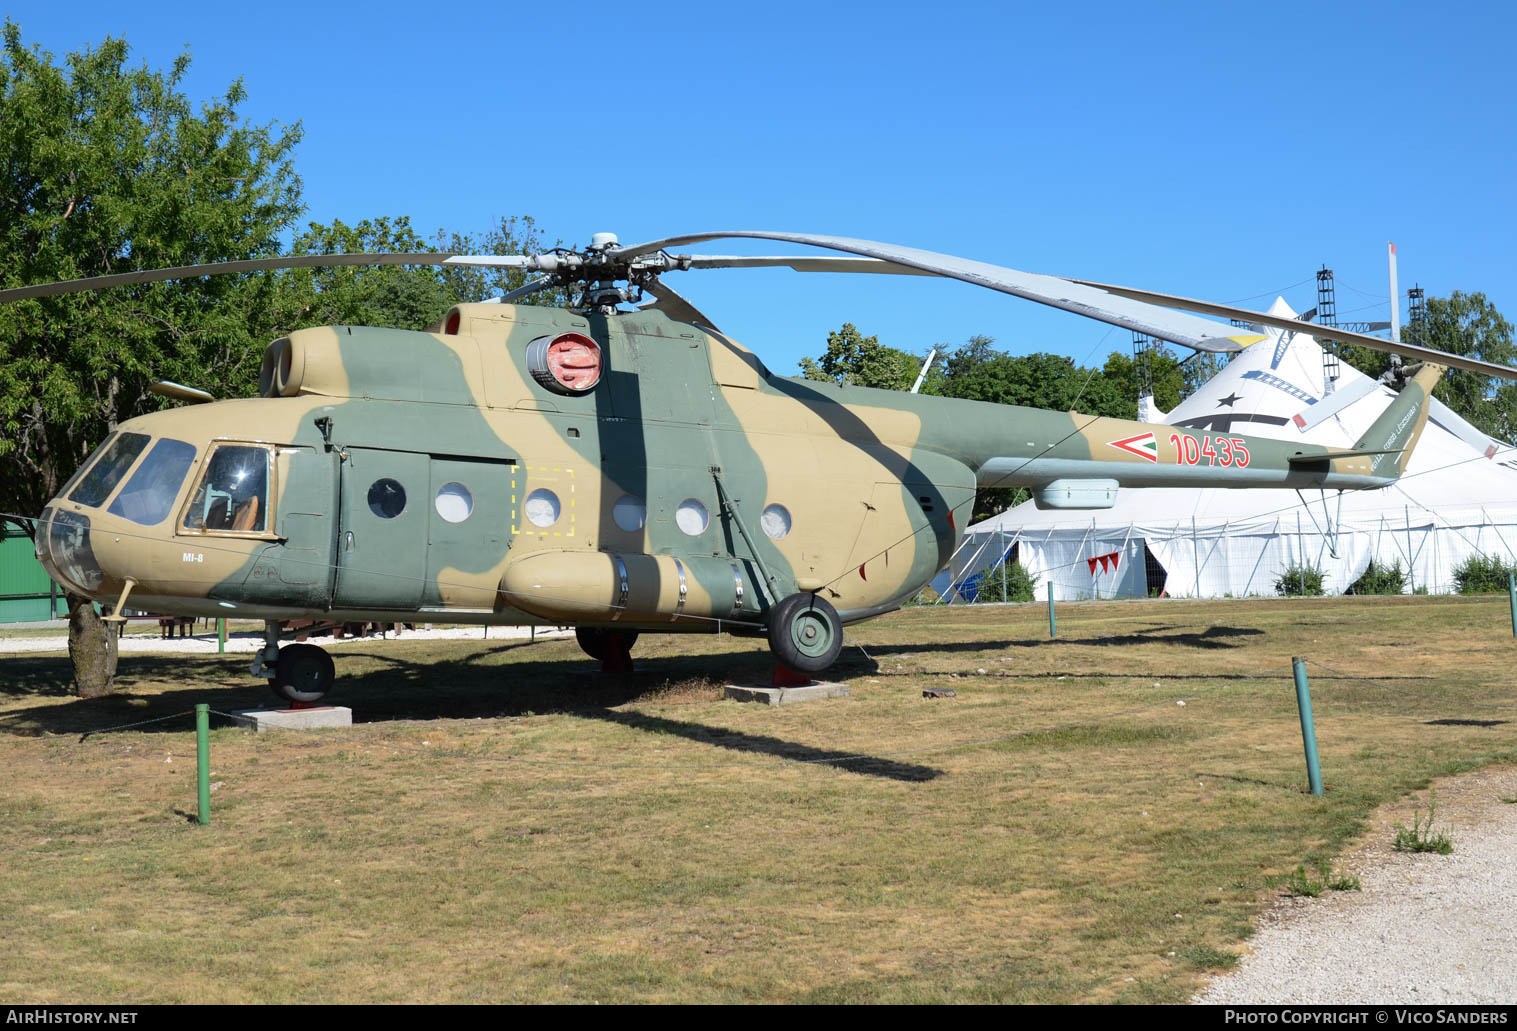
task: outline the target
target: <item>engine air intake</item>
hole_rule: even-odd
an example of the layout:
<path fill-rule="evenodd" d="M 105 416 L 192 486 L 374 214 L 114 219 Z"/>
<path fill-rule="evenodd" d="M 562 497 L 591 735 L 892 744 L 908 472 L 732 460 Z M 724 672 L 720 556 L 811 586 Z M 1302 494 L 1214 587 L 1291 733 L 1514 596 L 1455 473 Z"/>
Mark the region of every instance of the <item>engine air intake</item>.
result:
<path fill-rule="evenodd" d="M 599 382 L 604 364 L 601 347 L 589 337 L 576 333 L 563 333 L 550 337 L 539 337 L 528 344 L 526 353 L 528 369 L 535 380 L 546 389 L 562 395 L 580 396 L 590 392 Z"/>

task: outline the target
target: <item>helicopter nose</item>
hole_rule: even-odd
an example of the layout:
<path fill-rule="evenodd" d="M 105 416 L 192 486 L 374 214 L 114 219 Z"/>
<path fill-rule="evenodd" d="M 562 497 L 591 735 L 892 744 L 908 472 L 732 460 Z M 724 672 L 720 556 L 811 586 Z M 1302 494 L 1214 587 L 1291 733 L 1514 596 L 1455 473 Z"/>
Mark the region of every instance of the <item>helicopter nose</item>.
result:
<path fill-rule="evenodd" d="M 78 595 L 91 596 L 98 592 L 104 580 L 104 573 L 95 556 L 90 538 L 91 526 L 89 517 L 80 513 L 70 512 L 49 506 L 39 519 L 35 542 L 35 555 L 50 576 L 67 590 Z"/>

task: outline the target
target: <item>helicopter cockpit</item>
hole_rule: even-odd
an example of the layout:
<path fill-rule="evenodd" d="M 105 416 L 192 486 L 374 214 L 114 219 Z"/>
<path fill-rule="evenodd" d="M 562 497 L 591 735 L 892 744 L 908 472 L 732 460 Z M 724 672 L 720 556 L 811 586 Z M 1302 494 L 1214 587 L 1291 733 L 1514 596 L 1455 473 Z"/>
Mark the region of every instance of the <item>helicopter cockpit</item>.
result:
<path fill-rule="evenodd" d="M 60 497 L 86 508 L 98 508 L 109 499 L 108 512 L 143 526 L 157 526 L 169 516 L 188 472 L 196 462 L 197 447 L 172 437 L 153 438 L 141 432 L 123 432 L 110 437 Z M 263 533 L 267 531 L 271 449 L 261 445 L 215 443 L 197 487 L 177 529 L 187 532 Z"/>
<path fill-rule="evenodd" d="M 36 555 L 72 591 L 98 590 L 104 577 L 90 542 L 91 509 L 145 528 L 163 527 L 159 534 L 137 538 L 138 547 L 166 532 L 165 540 L 202 535 L 270 539 L 272 530 L 271 489 L 275 448 L 267 445 L 215 441 L 206 449 L 174 437 L 124 429 L 113 434 L 81 468 L 43 517 Z M 200 464 L 196 485 L 183 503 L 185 481 Z"/>
<path fill-rule="evenodd" d="M 222 444 L 216 447 L 207 463 L 200 482 L 186 510 L 183 525 L 185 531 L 251 533 L 264 533 L 268 519 L 268 494 L 271 454 L 267 446 Z"/>

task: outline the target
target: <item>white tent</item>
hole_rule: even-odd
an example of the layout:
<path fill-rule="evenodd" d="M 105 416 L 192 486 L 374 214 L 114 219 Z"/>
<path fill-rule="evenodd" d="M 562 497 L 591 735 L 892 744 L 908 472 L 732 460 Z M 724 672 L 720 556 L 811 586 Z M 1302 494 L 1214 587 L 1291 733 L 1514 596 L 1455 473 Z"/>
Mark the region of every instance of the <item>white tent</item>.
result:
<path fill-rule="evenodd" d="M 1340 594 L 1362 574 L 1371 560 L 1410 572 L 1407 589 L 1452 592 L 1455 568 L 1472 554 L 1497 555 L 1507 562 L 1517 558 L 1517 450 L 1489 439 L 1438 403 L 1401 479 L 1388 489 L 1355 492 L 1198 488 L 1122 489 L 1113 509 L 1097 511 L 1039 511 L 1031 501 L 969 528 L 965 540 L 934 585 L 949 603 L 974 596 L 978 572 L 1013 554 L 1039 584 L 1039 598 L 1050 581 L 1059 600 L 1156 594 L 1180 597 L 1271 595 L 1283 569 L 1312 565 L 1323 571 L 1325 591 Z M 1325 400 L 1323 352 L 1312 337 L 1271 332 L 1269 339 L 1246 349 L 1198 391 L 1161 419 L 1174 426 L 1351 447 L 1395 396 L 1382 385 L 1303 434 L 1291 418 Z M 1335 389 L 1354 390 L 1366 377 L 1344 363 Z M 1294 316 L 1283 300 L 1277 300 L 1270 313 Z"/>

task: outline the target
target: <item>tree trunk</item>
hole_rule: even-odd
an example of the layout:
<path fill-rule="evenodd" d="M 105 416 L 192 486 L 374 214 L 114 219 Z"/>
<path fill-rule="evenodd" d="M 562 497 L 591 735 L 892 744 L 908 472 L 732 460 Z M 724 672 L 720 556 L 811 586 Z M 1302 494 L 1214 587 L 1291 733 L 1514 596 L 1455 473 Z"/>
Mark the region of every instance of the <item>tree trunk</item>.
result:
<path fill-rule="evenodd" d="M 115 627 L 102 619 L 89 599 L 69 593 L 67 597 L 69 609 L 69 652 L 73 664 L 75 691 L 80 698 L 100 697 L 111 692 L 117 665 L 117 640 Z"/>

